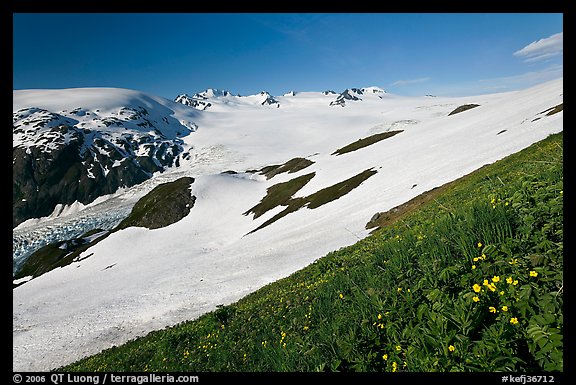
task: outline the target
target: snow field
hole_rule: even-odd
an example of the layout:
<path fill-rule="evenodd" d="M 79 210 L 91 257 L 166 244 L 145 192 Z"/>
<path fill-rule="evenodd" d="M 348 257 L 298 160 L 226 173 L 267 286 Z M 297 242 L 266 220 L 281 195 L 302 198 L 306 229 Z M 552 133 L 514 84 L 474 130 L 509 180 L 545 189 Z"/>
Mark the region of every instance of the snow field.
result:
<path fill-rule="evenodd" d="M 541 112 L 562 102 L 563 82 L 559 79 L 523 91 L 463 98 L 407 98 L 384 94 L 365 94 L 362 101 L 346 101 L 345 107 L 327 105 L 338 95 L 325 96 L 320 93 L 298 93 L 294 96 L 276 97 L 282 107 L 255 108 L 253 103 L 218 103 L 218 96 L 211 100 L 218 108 L 211 111 L 194 112 L 198 130 L 183 139 L 202 162 L 184 162 L 180 169 L 165 172 L 160 181 L 188 174 L 196 179 L 190 189 L 197 199 L 189 215 L 180 221 L 162 229 L 128 228 L 113 234 L 81 255 L 90 257 L 36 278 L 16 288 L 13 293 L 13 371 L 48 370 L 74 361 L 153 330 L 195 318 L 219 305 L 233 302 L 264 285 L 291 274 L 331 251 L 354 243 L 369 234 L 364 227 L 374 213 L 390 209 L 420 194 L 504 157 L 563 129 L 563 113 L 543 117 Z M 242 214 L 262 200 L 270 186 L 313 172 L 316 176 L 294 196 L 304 197 L 356 175 L 369 168 L 379 171 L 346 195 L 315 209 L 303 208 L 254 233 L 247 234 L 283 209 L 278 206 L 255 220 Z M 293 157 L 306 157 L 316 163 L 295 173 L 282 173 L 270 179 L 243 173 L 234 175 L 219 173 L 228 170 L 243 171 L 286 162 Z M 403 129 L 402 133 L 367 147 L 340 156 L 330 155 L 338 148 L 374 133 L 375 129 L 381 132 L 387 129 Z M 451 116 L 447 116 L 455 107 L 475 102 L 479 107 Z M 115 208 L 111 199 L 108 210 Z"/>

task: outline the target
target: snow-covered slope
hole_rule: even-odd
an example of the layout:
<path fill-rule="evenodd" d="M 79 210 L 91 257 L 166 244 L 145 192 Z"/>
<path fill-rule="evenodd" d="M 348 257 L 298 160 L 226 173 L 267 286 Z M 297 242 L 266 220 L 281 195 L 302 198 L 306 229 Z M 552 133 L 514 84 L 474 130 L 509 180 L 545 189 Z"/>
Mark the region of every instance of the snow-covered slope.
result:
<path fill-rule="evenodd" d="M 386 93 L 374 87 L 348 90 L 339 95 L 326 92 L 297 92 L 274 97 L 280 107 L 262 105 L 263 94 L 241 97 L 222 92 L 203 95 L 213 105 L 202 112 L 182 104 L 181 108 L 193 111 L 197 131 L 180 138 L 190 151 L 189 159 L 138 185 L 102 200 L 73 215 L 44 220 L 32 225 L 15 229 L 21 236 L 53 226 L 72 225 L 84 213 L 94 220 L 114 211 L 126 210 L 155 185 L 184 176 L 195 177 L 190 190 L 197 200 L 189 215 L 168 227 L 158 229 L 128 228 L 114 233 L 82 254 L 82 260 L 32 279 L 13 290 L 13 370 L 48 370 L 162 327 L 196 317 L 220 304 L 230 303 L 262 286 L 300 269 L 328 252 L 353 243 L 367 235 L 365 225 L 375 213 L 388 210 L 420 194 L 504 157 L 563 129 L 563 113 L 547 114 L 550 109 L 563 103 L 563 80 L 559 79 L 523 91 L 459 98 L 402 97 Z M 305 197 L 361 174 L 366 170 L 377 171 L 347 194 L 317 207 L 303 207 L 254 232 L 285 208 L 278 206 L 257 217 L 246 213 L 264 198 L 268 188 L 304 175 L 315 174 L 293 197 Z M 248 171 L 281 164 L 298 157 L 314 162 L 299 171 L 280 173 L 268 179 L 262 174 Z M 389 131 L 402 131 L 395 135 L 363 148 L 337 155 L 335 151 L 359 139 Z M 49 108 L 42 105 L 43 95 L 30 90 L 28 102 L 21 98 L 15 111 L 33 104 L 51 111 L 71 108 L 59 106 L 57 101 Z M 448 116 L 451 111 L 464 104 L 479 104 L 476 108 Z M 344 109 L 330 104 L 345 93 L 358 99 L 342 97 Z"/>

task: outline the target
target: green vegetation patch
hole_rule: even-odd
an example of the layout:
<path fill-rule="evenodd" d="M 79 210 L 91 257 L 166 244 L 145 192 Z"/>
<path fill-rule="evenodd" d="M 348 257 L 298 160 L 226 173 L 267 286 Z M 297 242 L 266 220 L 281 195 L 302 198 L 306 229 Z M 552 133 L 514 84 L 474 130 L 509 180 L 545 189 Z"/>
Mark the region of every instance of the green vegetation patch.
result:
<path fill-rule="evenodd" d="M 373 169 L 368 169 L 346 180 L 321 190 L 304 198 L 308 204 L 307 208 L 314 209 L 332 201 L 337 200 L 359 186 L 363 182 L 378 172 Z"/>
<path fill-rule="evenodd" d="M 285 206 L 289 204 L 291 197 L 312 179 L 315 175 L 315 173 L 310 173 L 293 179 L 289 181 L 277 184 L 272 186 L 267 189 L 267 195 L 255 206 L 243 214 L 246 215 L 253 213 L 255 219 L 278 206 Z"/>
<path fill-rule="evenodd" d="M 303 158 L 294 158 L 281 165 L 275 165 L 267 166 L 261 169 L 260 173 L 264 175 L 269 179 L 273 177 L 278 174 L 287 172 L 290 173 L 294 173 L 308 167 L 314 163 L 313 161 Z"/>
<path fill-rule="evenodd" d="M 458 107 L 449 113 L 448 116 L 450 116 L 464 111 L 480 106 L 477 104 L 466 104 Z"/>
<path fill-rule="evenodd" d="M 350 152 L 358 150 L 358 149 L 366 147 L 373 144 L 385 139 L 389 138 L 399 133 L 403 132 L 403 130 L 392 130 L 394 131 L 389 131 L 372 135 L 368 137 L 360 139 L 356 141 L 337 150 L 330 155 L 341 155 Z"/>
<path fill-rule="evenodd" d="M 417 210 L 424 205 L 436 200 L 440 196 L 452 190 L 457 186 L 465 182 L 473 174 L 477 174 L 483 169 L 490 165 L 485 165 L 471 173 L 438 187 L 436 187 L 419 195 L 408 201 L 385 212 L 379 212 L 373 215 L 369 222 L 364 226 L 367 230 L 372 229 L 372 233 L 383 227 L 402 219 L 407 215 Z"/>
<path fill-rule="evenodd" d="M 121 222 L 116 229 L 123 229 L 131 226 L 142 227 L 153 229 L 164 227 L 174 223 L 178 221 L 189 214 L 190 210 L 193 206 L 196 198 L 192 196 L 189 187 L 195 180 L 190 177 L 183 177 L 171 182 L 162 184 L 157 186 L 136 203 L 128 217 Z"/>
<path fill-rule="evenodd" d="M 561 111 L 563 111 L 563 103 L 562 103 L 540 113 L 546 113 L 546 116 L 549 116 L 557 113 Z"/>
<path fill-rule="evenodd" d="M 557 134 L 467 176 L 429 201 L 354 245 L 333 252 L 286 278 L 270 284 L 228 306 L 223 306 L 194 320 L 155 332 L 61 368 L 57 371 L 108 372 L 178 371 L 191 372 L 214 371 L 274 372 L 334 371 L 445 372 L 510 372 L 535 373 L 563 371 L 563 159 L 562 134 Z"/>
<path fill-rule="evenodd" d="M 313 209 L 317 208 L 325 204 L 338 199 L 347 194 L 358 186 L 364 181 L 373 175 L 377 173 L 377 170 L 369 169 L 344 181 L 318 191 L 306 197 L 294 198 L 290 198 L 283 205 L 287 206 L 285 210 L 284 210 L 265 222 L 253 231 L 254 232 L 271 224 L 285 216 L 307 205 L 308 208 Z"/>

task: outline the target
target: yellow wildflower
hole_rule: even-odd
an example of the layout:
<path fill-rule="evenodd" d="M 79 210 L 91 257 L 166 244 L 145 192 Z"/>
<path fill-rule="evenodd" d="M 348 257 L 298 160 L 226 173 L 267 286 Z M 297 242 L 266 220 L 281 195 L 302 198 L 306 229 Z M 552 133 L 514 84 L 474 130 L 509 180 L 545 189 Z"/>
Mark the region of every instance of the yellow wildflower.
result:
<path fill-rule="evenodd" d="M 474 284 L 473 287 L 474 292 L 478 293 L 479 292 L 481 291 L 481 287 L 477 284 Z"/>
<path fill-rule="evenodd" d="M 339 296 L 340 299 L 343 299 L 344 297 L 342 293 L 340 293 Z"/>
<path fill-rule="evenodd" d="M 455 351 L 455 347 L 452 345 L 451 344 L 448 348 L 448 349 L 450 352 L 454 352 Z"/>
<path fill-rule="evenodd" d="M 505 305 L 501 307 L 502 311 L 507 312 L 508 311 L 508 307 Z"/>
<path fill-rule="evenodd" d="M 491 306 L 489 308 L 489 312 L 494 313 L 498 312 L 497 311 L 495 307 Z"/>
<path fill-rule="evenodd" d="M 518 323 L 518 319 L 515 317 L 514 317 L 510 319 L 510 323 L 514 325 Z"/>
<path fill-rule="evenodd" d="M 512 258 L 510 262 L 508 263 L 512 265 L 518 264 L 517 263 L 517 259 L 513 258 Z"/>
<path fill-rule="evenodd" d="M 479 302 L 480 300 L 478 296 L 475 296 L 471 299 L 475 302 Z"/>
<path fill-rule="evenodd" d="M 399 288 L 398 286 L 397 291 L 399 294 L 402 290 L 402 288 L 400 287 Z"/>
<path fill-rule="evenodd" d="M 482 247 L 482 243 L 480 242 L 478 242 L 477 245 L 478 248 Z"/>
<path fill-rule="evenodd" d="M 379 313 L 377 318 L 379 319 L 377 320 L 381 320 L 383 317 L 382 318 L 382 314 Z"/>
<path fill-rule="evenodd" d="M 472 267 L 472 270 L 474 270 L 476 269 L 476 265 L 472 265 L 471 269 Z"/>
<path fill-rule="evenodd" d="M 498 276 L 494 276 L 492 279 L 493 282 L 496 283 L 500 281 L 500 277 Z"/>
<path fill-rule="evenodd" d="M 506 280 L 506 281 L 508 284 L 512 284 L 513 283 L 513 279 L 512 277 L 508 277 Z"/>
<path fill-rule="evenodd" d="M 479 257 L 474 257 L 473 260 L 475 262 L 477 262 L 479 259 Z"/>
<path fill-rule="evenodd" d="M 397 366 L 399 365 L 395 362 L 393 362 L 392 365 L 392 371 L 395 372 L 397 371 Z"/>
<path fill-rule="evenodd" d="M 385 359 L 385 362 L 388 358 L 388 355 L 386 354 L 385 353 L 382 357 L 384 361 Z"/>
<path fill-rule="evenodd" d="M 530 277 L 537 277 L 538 275 L 539 274 L 535 271 L 530 271 L 529 273 Z"/>
<path fill-rule="evenodd" d="M 518 284 L 520 282 L 518 280 L 514 280 L 512 284 L 514 285 L 514 286 Z"/>
<path fill-rule="evenodd" d="M 396 351 L 401 351 L 401 346 L 400 345 L 396 345 L 395 347 Z"/>

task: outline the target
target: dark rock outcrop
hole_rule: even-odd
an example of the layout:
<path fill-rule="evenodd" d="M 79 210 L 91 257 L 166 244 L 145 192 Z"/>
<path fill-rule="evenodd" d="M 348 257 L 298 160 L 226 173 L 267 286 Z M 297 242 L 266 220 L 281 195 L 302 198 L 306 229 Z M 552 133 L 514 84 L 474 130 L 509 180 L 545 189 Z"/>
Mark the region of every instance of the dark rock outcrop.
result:
<path fill-rule="evenodd" d="M 86 205 L 100 196 L 116 192 L 121 187 L 130 187 L 149 179 L 154 173 L 179 164 L 179 159 L 184 150 L 183 140 L 179 138 L 188 134 L 192 129 L 168 120 L 158 123 L 150 119 L 145 109 L 121 108 L 116 116 L 95 117 L 89 127 L 69 116 L 36 108 L 27 108 L 14 113 L 13 135 L 14 139 L 13 156 L 13 228 L 27 219 L 50 215 L 57 204 L 68 205 L 77 201 Z M 76 109 L 66 114 L 74 116 L 85 116 L 91 112 L 80 109 Z M 158 126 L 169 127 L 174 131 L 161 131 Z"/>
<path fill-rule="evenodd" d="M 183 177 L 175 181 L 159 185 L 139 200 L 134 206 L 130 215 L 117 226 L 117 230 L 132 226 L 154 229 L 167 226 L 176 222 L 188 215 L 196 200 L 195 196 L 192 196 L 189 187 L 195 180 L 191 177 Z"/>

